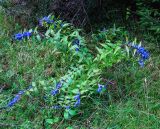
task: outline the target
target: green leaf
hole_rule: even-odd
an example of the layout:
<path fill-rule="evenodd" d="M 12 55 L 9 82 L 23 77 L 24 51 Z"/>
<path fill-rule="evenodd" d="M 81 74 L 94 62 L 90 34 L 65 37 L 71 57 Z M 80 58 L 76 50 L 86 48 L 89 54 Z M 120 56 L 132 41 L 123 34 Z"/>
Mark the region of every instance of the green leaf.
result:
<path fill-rule="evenodd" d="M 127 52 L 128 58 L 129 56 L 129 52 L 130 54 L 129 49 L 129 47 L 126 45 L 125 47 Z"/>
<path fill-rule="evenodd" d="M 32 82 L 32 86 L 35 87 L 36 87 L 36 83 L 34 82 Z"/>
<path fill-rule="evenodd" d="M 51 31 L 50 29 L 46 31 L 45 36 L 48 37 L 50 36 L 48 35 L 52 32 Z"/>
<path fill-rule="evenodd" d="M 54 123 L 55 123 L 59 122 L 60 118 L 59 117 L 55 117 L 54 119 Z"/>
<path fill-rule="evenodd" d="M 45 82 L 43 81 L 39 81 L 39 82 L 43 87 L 45 84 Z"/>
<path fill-rule="evenodd" d="M 69 112 L 64 112 L 64 117 L 65 119 L 69 119 L 70 117 L 69 116 Z"/>
<path fill-rule="evenodd" d="M 115 55 L 121 48 L 119 47 L 117 47 L 114 52 Z"/>
<path fill-rule="evenodd" d="M 46 122 L 50 124 L 53 124 L 54 122 L 54 120 L 52 119 L 46 119 Z"/>
<path fill-rule="evenodd" d="M 60 31 L 62 30 L 60 30 L 55 34 L 54 39 L 56 40 L 60 39 Z"/>
<path fill-rule="evenodd" d="M 13 70 L 9 70 L 6 74 L 8 78 L 12 77 L 15 73 Z"/>
<path fill-rule="evenodd" d="M 77 115 L 76 110 L 69 110 L 69 114 L 72 116 L 76 115 L 76 113 Z"/>
<path fill-rule="evenodd" d="M 40 41 L 41 41 L 41 39 L 40 35 L 36 35 L 37 40 Z"/>
<path fill-rule="evenodd" d="M 64 27 L 70 26 L 70 23 L 67 23 L 63 24 L 63 28 Z"/>
<path fill-rule="evenodd" d="M 60 118 L 59 120 L 59 117 L 55 117 L 54 119 L 46 119 L 46 122 L 49 124 L 53 124 L 59 122 Z"/>
<path fill-rule="evenodd" d="M 79 89 L 74 89 L 73 88 L 72 93 L 76 93 L 75 94 L 79 93 Z"/>

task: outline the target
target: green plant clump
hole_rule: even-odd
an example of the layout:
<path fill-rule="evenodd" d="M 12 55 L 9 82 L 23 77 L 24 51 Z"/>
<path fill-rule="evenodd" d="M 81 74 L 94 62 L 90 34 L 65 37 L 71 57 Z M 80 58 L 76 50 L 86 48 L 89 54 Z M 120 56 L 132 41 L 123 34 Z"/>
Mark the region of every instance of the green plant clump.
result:
<path fill-rule="evenodd" d="M 2 117 L 0 118 L 7 120 L 16 122 L 8 126 L 27 128 L 32 128 L 32 127 L 36 121 L 38 123 L 33 127 L 36 128 L 41 127 L 38 125 L 43 125 L 47 124 L 48 128 L 58 122 L 64 119 L 71 120 L 75 116 L 80 115 L 87 106 L 88 101 L 92 104 L 94 104 L 93 98 L 107 96 L 109 102 L 111 96 L 109 95 L 110 91 L 110 87 L 114 87 L 113 75 L 116 71 L 109 75 L 109 69 L 118 70 L 113 67 L 120 67 L 122 62 L 128 62 L 132 66 L 127 66 L 133 69 L 135 68 L 133 66 L 139 67 L 138 62 L 142 68 L 146 60 L 149 59 L 149 52 L 142 47 L 141 44 L 137 45 L 136 41 L 132 42 L 129 42 L 123 39 L 126 35 L 121 28 L 114 27 L 107 30 L 101 30 L 91 36 L 91 38 L 86 37 L 83 31 L 74 27 L 70 24 L 62 21 L 52 16 L 48 16 L 41 19 L 37 27 L 28 31 L 25 30 L 20 33 L 15 34 L 12 38 L 12 42 L 5 40 L 8 42 L 3 42 L 4 40 L 0 37 L 1 44 L 0 59 L 1 57 L 0 72 L 0 84 L 2 84 L 2 89 L 13 89 L 11 90 L 6 90 L 0 97 Z M 38 122 L 42 120 L 45 120 L 39 124 Z M 24 119 L 18 119 L 22 117 Z M 33 119 L 34 123 L 31 123 Z"/>

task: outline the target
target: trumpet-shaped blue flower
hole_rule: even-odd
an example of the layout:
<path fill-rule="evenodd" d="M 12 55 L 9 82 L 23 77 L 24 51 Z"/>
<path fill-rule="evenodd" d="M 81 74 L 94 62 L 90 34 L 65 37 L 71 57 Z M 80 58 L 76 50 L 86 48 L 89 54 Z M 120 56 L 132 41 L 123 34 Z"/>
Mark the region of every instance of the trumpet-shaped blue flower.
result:
<path fill-rule="evenodd" d="M 54 20 L 52 20 L 51 21 L 50 16 L 47 16 L 43 17 L 43 18 L 39 20 L 39 25 L 42 26 L 43 26 L 43 22 L 46 22 L 48 24 L 54 23 Z"/>
<path fill-rule="evenodd" d="M 19 33 L 17 35 L 16 33 L 14 37 L 15 39 L 16 40 L 22 40 L 23 38 L 23 34 Z"/>
<path fill-rule="evenodd" d="M 80 98 L 80 93 L 79 93 L 75 96 L 74 97 L 74 98 L 76 101 L 74 105 L 74 107 L 80 106 L 81 99 Z"/>
<path fill-rule="evenodd" d="M 98 87 L 97 92 L 100 93 L 103 89 L 104 87 L 105 89 L 105 85 L 98 84 Z"/>
<path fill-rule="evenodd" d="M 56 89 L 51 91 L 51 95 L 55 96 L 55 95 L 59 93 L 59 89 Z"/>
<path fill-rule="evenodd" d="M 11 107 L 20 100 L 21 96 L 22 95 L 17 95 L 8 103 L 7 107 Z"/>
<path fill-rule="evenodd" d="M 80 93 L 79 93 L 75 96 L 74 97 L 75 100 L 79 100 L 80 98 Z"/>
<path fill-rule="evenodd" d="M 74 107 L 76 107 L 80 106 L 81 100 L 79 99 L 75 102 Z"/>
<path fill-rule="evenodd" d="M 80 45 L 80 40 L 78 39 L 74 39 L 73 43 L 72 41 L 73 45 L 81 46 Z"/>
<path fill-rule="evenodd" d="M 23 38 L 30 37 L 32 34 L 32 32 L 22 32 L 24 33 L 19 33 L 14 35 L 14 39 L 17 40 L 22 40 Z"/>
<path fill-rule="evenodd" d="M 78 52 L 79 50 L 79 48 L 76 48 L 75 51 Z"/>
<path fill-rule="evenodd" d="M 17 95 L 16 93 L 16 96 L 8 103 L 7 107 L 12 107 L 14 105 L 20 100 L 21 96 L 22 95 L 26 92 L 23 90 L 21 91 L 19 91 Z"/>
<path fill-rule="evenodd" d="M 149 59 L 149 55 L 150 56 L 148 51 L 144 48 L 136 45 L 132 45 L 130 42 L 131 47 L 132 47 L 137 50 L 137 54 L 140 55 L 140 58 L 138 62 L 141 67 L 144 67 L 144 64 L 145 60 Z"/>
<path fill-rule="evenodd" d="M 62 86 L 62 82 L 58 82 L 56 85 L 56 89 L 60 89 Z"/>
<path fill-rule="evenodd" d="M 23 35 L 23 37 L 30 37 L 32 34 L 32 32 L 24 32 Z"/>
<path fill-rule="evenodd" d="M 78 53 L 80 45 L 80 40 L 78 39 L 73 39 L 75 40 L 71 43 L 75 46 L 76 46 L 75 51 L 77 51 Z"/>
<path fill-rule="evenodd" d="M 55 89 L 51 91 L 51 94 L 54 96 L 59 93 L 59 91 L 62 86 L 62 84 L 64 80 L 61 81 L 56 84 L 56 88 Z"/>

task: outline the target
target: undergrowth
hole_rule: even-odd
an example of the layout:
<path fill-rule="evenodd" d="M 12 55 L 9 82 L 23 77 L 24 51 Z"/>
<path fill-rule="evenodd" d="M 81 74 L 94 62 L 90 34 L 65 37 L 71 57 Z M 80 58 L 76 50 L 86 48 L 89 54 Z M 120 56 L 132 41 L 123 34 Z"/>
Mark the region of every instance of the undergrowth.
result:
<path fill-rule="evenodd" d="M 142 62 L 145 61 L 144 54 L 146 56 L 147 50 L 140 51 L 141 43 L 133 38 L 129 38 L 129 34 L 122 28 L 114 27 L 107 29 L 100 30 L 89 37 L 81 30 L 74 27 L 73 26 L 58 19 L 50 16 L 40 20 L 40 26 L 35 27 L 35 29 L 25 30 L 17 34 L 12 37 L 6 34 L 7 29 L 1 33 L 0 40 L 0 56 L 1 60 L 0 67 L 0 109 L 0 124 L 2 128 L 61 128 L 85 128 L 106 129 L 114 128 L 118 129 L 125 128 L 149 128 L 158 129 L 160 125 L 159 120 L 160 111 L 159 113 L 160 104 L 159 102 L 160 70 L 160 65 L 159 55 L 155 54 L 150 56 L 149 60 L 142 65 Z M 2 22 L 6 25 L 8 23 Z"/>

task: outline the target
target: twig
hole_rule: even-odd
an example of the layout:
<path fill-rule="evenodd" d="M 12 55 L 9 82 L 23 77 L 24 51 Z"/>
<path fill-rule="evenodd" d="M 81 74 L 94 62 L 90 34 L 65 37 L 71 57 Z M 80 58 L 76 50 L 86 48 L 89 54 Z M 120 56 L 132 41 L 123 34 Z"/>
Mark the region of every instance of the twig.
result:
<path fill-rule="evenodd" d="M 93 31 L 91 23 L 88 15 L 85 9 L 83 1 L 82 2 L 82 6 L 85 14 L 86 14 L 88 20 L 89 26 L 90 24 L 91 31 L 93 34 Z"/>
<path fill-rule="evenodd" d="M 57 129 L 61 126 L 64 120 L 65 119 L 63 119 L 56 128 Z"/>
<path fill-rule="evenodd" d="M 5 87 L 4 85 L 1 89 L 0 87 L 0 94 L 2 91 Z"/>

